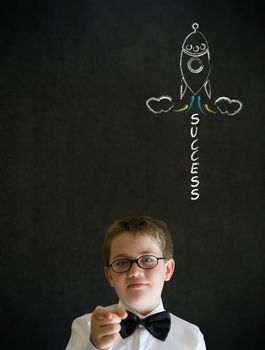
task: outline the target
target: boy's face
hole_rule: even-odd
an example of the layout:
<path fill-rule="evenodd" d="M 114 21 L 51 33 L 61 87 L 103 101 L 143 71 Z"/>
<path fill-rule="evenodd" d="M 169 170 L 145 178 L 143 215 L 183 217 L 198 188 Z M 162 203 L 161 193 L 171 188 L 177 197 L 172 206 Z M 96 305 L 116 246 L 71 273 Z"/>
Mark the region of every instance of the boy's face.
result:
<path fill-rule="evenodd" d="M 164 260 L 158 260 L 158 265 L 151 269 L 142 269 L 135 263 L 133 263 L 129 271 L 120 273 L 113 272 L 111 268 L 105 266 L 105 275 L 110 284 L 115 290 L 120 300 L 126 305 L 137 312 L 144 315 L 149 313 L 159 304 L 164 283 L 166 281 L 170 280 L 174 270 L 174 259 Z M 160 247 L 156 240 L 151 236 L 138 234 L 134 235 L 127 233 L 122 233 L 113 239 L 111 246 L 110 263 L 111 263 L 115 260 L 123 258 L 132 259 L 136 259 L 143 255 L 152 255 L 158 258 L 163 257 Z"/>

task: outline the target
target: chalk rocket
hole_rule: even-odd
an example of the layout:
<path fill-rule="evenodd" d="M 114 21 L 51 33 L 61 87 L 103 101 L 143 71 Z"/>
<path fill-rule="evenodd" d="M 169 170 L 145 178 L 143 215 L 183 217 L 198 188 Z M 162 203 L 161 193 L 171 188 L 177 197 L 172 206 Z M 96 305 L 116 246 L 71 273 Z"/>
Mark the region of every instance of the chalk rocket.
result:
<path fill-rule="evenodd" d="M 206 39 L 202 33 L 198 31 L 199 26 L 196 22 L 192 26 L 194 31 L 189 34 L 185 39 L 183 43 L 180 58 L 180 69 L 182 77 L 180 87 L 180 99 L 182 99 L 188 87 L 193 95 L 197 95 L 203 87 L 209 99 L 211 98 L 211 90 L 209 78 L 211 67 L 210 62 L 210 58 L 209 47 Z"/>

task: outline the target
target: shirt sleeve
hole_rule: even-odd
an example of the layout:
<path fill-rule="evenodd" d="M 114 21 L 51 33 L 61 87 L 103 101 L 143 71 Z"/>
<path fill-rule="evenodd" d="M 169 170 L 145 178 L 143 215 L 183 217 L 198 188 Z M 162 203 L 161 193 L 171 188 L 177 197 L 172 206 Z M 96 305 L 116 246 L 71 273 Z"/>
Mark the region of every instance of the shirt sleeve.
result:
<path fill-rule="evenodd" d="M 200 333 L 200 337 L 198 345 L 197 344 L 196 350 L 206 350 L 206 347 L 203 335 L 204 334 Z"/>
<path fill-rule="evenodd" d="M 90 340 L 90 320 L 91 316 L 90 314 L 86 314 L 86 315 L 80 317 L 74 320 L 72 324 L 71 331 L 71 336 L 69 341 L 65 350 L 98 350 L 93 345 Z"/>

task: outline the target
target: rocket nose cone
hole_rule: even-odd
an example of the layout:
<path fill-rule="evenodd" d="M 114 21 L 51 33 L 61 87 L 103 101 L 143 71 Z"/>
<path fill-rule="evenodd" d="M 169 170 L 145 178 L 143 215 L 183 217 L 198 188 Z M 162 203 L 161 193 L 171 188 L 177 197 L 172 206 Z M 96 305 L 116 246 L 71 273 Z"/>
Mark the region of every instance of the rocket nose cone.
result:
<path fill-rule="evenodd" d="M 186 53 L 195 54 L 200 54 L 208 50 L 209 47 L 206 39 L 201 32 L 195 32 L 197 33 L 192 33 L 188 36 L 186 38 L 183 43 L 182 48 Z"/>

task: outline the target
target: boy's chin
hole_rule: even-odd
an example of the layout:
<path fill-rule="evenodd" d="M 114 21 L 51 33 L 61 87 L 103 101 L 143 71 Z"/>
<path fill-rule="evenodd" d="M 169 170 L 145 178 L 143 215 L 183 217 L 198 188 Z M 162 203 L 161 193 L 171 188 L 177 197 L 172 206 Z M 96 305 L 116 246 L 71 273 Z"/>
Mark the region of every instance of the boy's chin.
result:
<path fill-rule="evenodd" d="M 127 300 L 123 300 L 121 301 L 131 309 L 136 312 L 140 314 L 145 315 L 149 313 L 159 304 L 159 299 L 158 301 L 154 301 L 150 300 L 150 296 L 146 297 L 146 298 L 141 295 L 141 296 L 138 297 L 136 296 L 128 298 L 125 299 Z"/>

